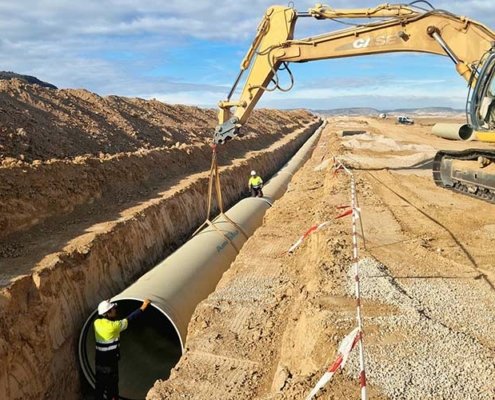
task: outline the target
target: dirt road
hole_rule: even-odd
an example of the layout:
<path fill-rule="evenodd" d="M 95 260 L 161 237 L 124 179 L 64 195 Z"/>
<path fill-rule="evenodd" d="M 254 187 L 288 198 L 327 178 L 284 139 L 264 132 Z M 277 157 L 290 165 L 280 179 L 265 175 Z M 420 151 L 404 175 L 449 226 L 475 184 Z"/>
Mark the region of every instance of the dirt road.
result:
<path fill-rule="evenodd" d="M 148 400 L 169 399 L 304 399 L 334 359 L 340 342 L 356 325 L 352 255 L 351 219 L 333 219 L 343 211 L 337 207 L 350 203 L 350 180 L 346 174 L 332 175 L 332 153 L 351 169 L 355 177 L 364 235 L 359 235 L 360 280 L 364 334 L 364 351 L 369 397 L 375 399 L 491 399 L 495 397 L 494 369 L 495 343 L 492 332 L 495 316 L 494 263 L 495 215 L 494 206 L 435 186 L 431 176 L 431 160 L 437 149 L 467 149 L 466 143 L 449 141 L 431 136 L 431 119 L 412 126 L 399 126 L 389 120 L 333 118 L 325 131 L 311 159 L 294 177 L 287 194 L 269 211 L 264 224 L 246 244 L 232 267 L 224 276 L 215 292 L 199 306 L 191 323 L 185 353 L 167 381 L 157 383 L 148 396 Z M 355 349 L 342 375 L 338 373 L 316 398 L 335 399 L 360 398 L 358 353 Z M 310 226 L 331 220 L 325 228 L 313 233 L 290 256 L 285 252 Z M 342 130 L 364 130 L 365 134 L 342 136 Z M 491 147 L 477 142 L 474 147 Z"/>

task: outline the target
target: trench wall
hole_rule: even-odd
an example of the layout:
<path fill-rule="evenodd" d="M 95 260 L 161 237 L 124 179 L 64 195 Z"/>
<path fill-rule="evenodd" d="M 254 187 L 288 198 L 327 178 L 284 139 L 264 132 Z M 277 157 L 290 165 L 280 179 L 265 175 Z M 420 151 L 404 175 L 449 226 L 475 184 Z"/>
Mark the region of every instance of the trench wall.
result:
<path fill-rule="evenodd" d="M 184 189 L 145 207 L 131 217 L 119 220 L 112 229 L 97 235 L 89 246 L 69 253 L 62 253 L 44 268 L 19 278 L 7 287 L 0 290 L 0 399 L 81 399 L 84 379 L 80 371 L 77 356 L 77 341 L 80 330 L 88 314 L 97 306 L 98 302 L 118 293 L 177 248 L 205 219 L 205 205 L 208 177 L 205 172 L 198 179 L 194 180 Z M 249 170 L 254 168 L 262 172 L 265 177 L 275 173 L 317 128 L 320 123 L 315 120 L 263 151 L 244 154 L 246 161 L 228 164 L 226 160 L 234 155 L 235 149 L 220 155 L 220 161 L 228 165 L 221 168 L 224 205 L 228 206 L 239 200 L 242 193 L 246 191 Z M 152 153 L 128 160 L 136 171 L 145 171 Z M 207 155 L 200 156 L 211 161 L 210 151 L 203 150 Z M 179 164 L 176 168 L 189 168 Z"/>
<path fill-rule="evenodd" d="M 51 218 L 58 218 L 71 213 L 79 207 L 96 202 L 104 196 L 113 195 L 118 198 L 120 193 L 140 187 L 146 190 L 166 181 L 173 185 L 182 177 L 203 171 L 208 167 L 211 161 L 211 148 L 207 141 L 192 144 L 178 143 L 170 147 L 163 147 L 112 154 L 102 154 L 98 156 L 80 155 L 70 159 L 36 160 L 31 163 L 19 161 L 5 167 L 0 166 L 0 239 L 6 238 L 10 234 L 26 230 Z M 243 158 L 247 151 L 261 150 L 280 140 L 289 132 L 304 128 L 316 118 L 308 112 L 301 112 L 299 120 L 288 112 L 278 131 L 251 133 L 240 139 L 229 142 L 229 146 L 222 146 L 220 153 L 221 161 L 227 162 L 236 158 Z M 272 128 L 276 118 L 272 117 L 266 124 Z"/>

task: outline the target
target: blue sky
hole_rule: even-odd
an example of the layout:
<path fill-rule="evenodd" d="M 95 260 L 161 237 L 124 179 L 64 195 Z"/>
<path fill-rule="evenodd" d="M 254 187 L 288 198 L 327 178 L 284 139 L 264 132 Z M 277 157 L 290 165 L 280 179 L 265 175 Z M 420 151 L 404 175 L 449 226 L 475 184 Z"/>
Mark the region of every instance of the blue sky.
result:
<path fill-rule="evenodd" d="M 184 104 L 215 108 L 217 101 L 225 99 L 239 71 L 239 66 L 255 34 L 257 25 L 268 7 L 278 2 L 271 0 L 259 0 L 223 2 L 208 0 L 185 1 L 181 0 L 86 0 L 82 2 L 63 0 L 3 0 L 0 4 L 0 69 L 34 76 L 62 88 L 83 88 L 101 95 L 115 95 L 148 99 L 154 98 L 172 104 Z M 380 109 L 439 106 L 463 108 L 467 94 L 466 83 L 457 75 L 449 58 L 420 54 L 395 54 L 329 60 L 291 65 L 296 84 L 290 92 L 266 92 L 256 107 L 325 109 L 347 107 L 372 107 Z M 436 1 L 432 0 L 434 6 L 480 21 L 495 30 L 495 0 Z M 298 20 L 297 37 L 328 31 L 329 22 L 310 19 Z M 334 8 L 362 8 L 373 7 L 384 2 L 367 0 L 355 1 L 338 0 L 328 3 Z M 316 3 L 305 1 L 293 1 L 297 11 L 305 11 Z"/>

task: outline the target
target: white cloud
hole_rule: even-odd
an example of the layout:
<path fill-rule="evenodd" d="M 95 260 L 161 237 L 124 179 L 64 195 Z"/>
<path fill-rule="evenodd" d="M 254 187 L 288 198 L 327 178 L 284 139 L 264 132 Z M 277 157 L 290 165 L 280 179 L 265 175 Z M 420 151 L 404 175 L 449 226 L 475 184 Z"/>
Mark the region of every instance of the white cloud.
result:
<path fill-rule="evenodd" d="M 237 71 L 229 67 L 234 64 L 238 66 L 254 36 L 258 23 L 273 0 L 259 0 L 224 2 L 209 0 L 188 3 L 181 0 L 86 0 L 82 2 L 63 0 L 26 0 L 20 1 L 6 0 L 0 3 L 0 23 L 3 29 L 0 41 L 0 69 L 32 75 L 61 87 L 82 87 L 100 94 L 113 94 L 163 99 L 167 102 L 213 106 L 227 94 Z M 302 104 L 313 99 L 345 98 L 371 92 L 388 98 L 407 99 L 382 87 L 377 91 L 377 77 L 367 77 L 362 73 L 366 66 L 381 68 L 380 60 L 368 56 L 366 64 L 356 67 L 349 77 L 335 79 L 330 73 L 323 73 L 319 83 L 306 82 L 306 89 L 296 88 L 290 93 L 265 94 L 260 105 L 295 104 L 300 99 Z M 449 89 L 453 84 L 439 82 L 433 74 L 428 81 L 419 82 L 424 72 L 417 70 L 415 79 L 414 74 L 401 80 L 387 74 L 381 77 L 391 85 L 418 98 L 445 99 L 447 95 L 434 96 L 417 88 L 421 86 L 443 88 L 436 90 L 453 96 L 459 89 Z M 436 2 L 436 6 L 495 26 L 495 2 L 478 0 L 452 1 Z M 301 18 L 299 32 L 303 35 L 314 30 L 323 31 L 333 25 L 327 22 Z M 330 3 L 336 8 L 373 7 L 383 2 L 367 0 L 335 0 Z M 163 67 L 175 63 L 177 48 L 190 57 L 177 68 L 160 72 Z M 314 6 L 315 0 L 296 1 L 299 12 Z M 190 40 L 207 40 L 204 47 L 186 48 Z M 226 60 L 224 44 L 234 48 L 230 54 L 236 55 L 237 60 Z M 300 68 L 295 82 L 305 82 L 306 73 Z M 200 71 L 193 75 L 188 67 L 202 65 Z M 392 61 L 399 65 L 405 59 L 398 55 Z"/>
<path fill-rule="evenodd" d="M 440 82 L 427 80 L 409 80 L 402 83 L 398 82 L 369 91 L 365 88 L 349 88 L 343 87 L 330 89 L 306 88 L 295 88 L 291 91 L 286 93 L 278 92 L 265 93 L 255 108 L 307 108 L 314 109 L 352 107 L 372 107 L 380 109 L 407 107 L 447 106 L 455 108 L 464 108 L 467 91 L 460 85 L 451 86 L 446 90 L 432 90 L 432 86 Z M 218 101 L 225 98 L 225 93 L 218 91 L 197 91 L 183 92 L 179 91 L 171 94 L 162 94 L 142 95 L 138 97 L 153 98 L 167 103 L 193 105 L 216 108 Z"/>
<path fill-rule="evenodd" d="M 266 98 L 259 103 L 259 107 L 274 108 L 306 108 L 315 110 L 320 109 L 346 108 L 353 107 L 369 107 L 381 110 L 387 110 L 401 108 L 412 108 L 435 107 L 439 106 L 460 109 L 464 109 L 465 103 L 464 97 L 460 96 L 446 96 L 436 95 L 431 93 L 422 95 L 418 94 L 398 94 L 396 93 L 370 96 L 362 93 L 360 94 L 348 93 L 350 94 L 328 94 L 320 98 L 310 97 L 305 99 L 297 98 L 299 99 L 285 98 L 274 101 Z"/>
<path fill-rule="evenodd" d="M 299 100 L 324 99 L 335 97 L 354 96 L 369 99 L 375 97 L 393 97 L 400 99 L 411 97 L 434 97 L 440 99 L 453 98 L 465 100 L 468 91 L 455 87 L 435 93 L 428 85 L 408 85 L 410 84 L 402 85 L 398 83 L 394 85 L 381 86 L 371 92 L 361 88 L 349 88 L 323 89 L 294 89 L 293 91 L 286 93 L 275 92 L 266 94 L 264 101 L 269 102 L 292 100 Z"/>
<path fill-rule="evenodd" d="M 145 1 L 131 0 L 87 0 L 82 2 L 63 0 L 25 0 L 21 2 L 5 1 L 0 3 L 0 22 L 3 28 L 2 37 L 12 40 L 29 37 L 41 39 L 40 35 L 46 37 L 59 36 L 63 41 L 63 35 L 76 35 L 92 33 L 122 34 L 131 33 L 159 32 L 166 36 L 174 36 L 184 34 L 200 38 L 214 38 L 226 40 L 249 39 L 254 35 L 258 23 L 269 6 L 273 4 L 273 0 L 258 0 L 225 2 L 221 4 L 217 1 L 209 0 L 188 3 L 181 0 L 149 0 Z M 470 0 L 466 1 L 439 1 L 436 6 L 486 23 L 493 22 L 494 1 Z M 336 0 L 331 3 L 334 8 L 365 8 L 377 6 L 380 2 L 367 0 L 353 1 Z M 297 11 L 305 11 L 314 5 L 314 1 L 297 1 Z M 305 20 L 306 24 L 327 26 L 326 21 Z M 417 3 L 427 8 L 425 4 Z"/>
<path fill-rule="evenodd" d="M 171 104 L 176 104 L 193 105 L 203 107 L 212 108 L 216 108 L 218 102 L 226 97 L 224 93 L 218 92 L 199 91 L 195 92 L 182 92 L 178 91 L 170 94 L 156 93 L 154 94 L 138 96 L 146 99 L 150 99 L 154 98 L 160 101 Z"/>

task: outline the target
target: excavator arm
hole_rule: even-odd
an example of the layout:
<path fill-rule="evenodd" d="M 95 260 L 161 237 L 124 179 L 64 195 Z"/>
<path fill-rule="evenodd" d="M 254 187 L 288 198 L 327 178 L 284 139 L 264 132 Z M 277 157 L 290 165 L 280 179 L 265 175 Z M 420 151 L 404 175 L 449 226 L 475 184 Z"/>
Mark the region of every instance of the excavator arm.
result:
<path fill-rule="evenodd" d="M 434 9 L 426 11 L 410 5 L 397 5 L 383 4 L 374 8 L 360 9 L 335 10 L 328 6 L 318 5 L 304 13 L 299 13 L 292 8 L 275 6 L 269 8 L 258 28 L 257 34 L 241 65 L 241 70 L 226 100 L 219 102 L 219 122 L 213 138 L 214 143 L 222 143 L 237 136 L 241 127 L 246 123 L 252 111 L 265 91 L 281 90 L 288 91 L 292 86 L 284 89 L 279 84 L 278 73 L 284 69 L 288 70 L 293 84 L 293 80 L 288 64 L 319 60 L 396 52 L 420 52 L 448 56 L 453 62 L 457 71 L 469 84 L 472 88 L 477 87 L 478 70 L 481 66 L 487 53 L 492 51 L 495 43 L 495 33 L 482 24 L 465 17 L 455 15 L 447 11 Z M 297 19 L 305 17 L 310 17 L 320 20 L 360 19 L 360 21 L 349 28 L 302 39 L 293 39 Z M 239 97 L 235 102 L 231 100 L 244 72 L 249 69 L 249 73 Z M 361 23 L 364 18 L 372 22 Z"/>

